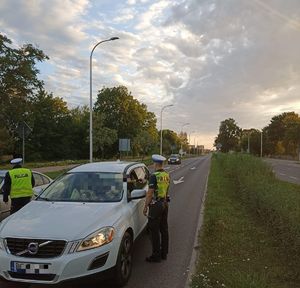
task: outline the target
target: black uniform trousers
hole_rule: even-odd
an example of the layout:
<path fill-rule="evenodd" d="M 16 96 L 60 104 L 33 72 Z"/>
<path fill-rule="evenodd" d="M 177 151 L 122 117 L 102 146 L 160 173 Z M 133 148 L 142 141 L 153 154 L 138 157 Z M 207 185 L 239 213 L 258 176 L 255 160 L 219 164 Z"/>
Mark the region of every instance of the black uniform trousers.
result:
<path fill-rule="evenodd" d="M 18 211 L 19 210 L 31 201 L 31 197 L 22 197 L 18 198 L 15 198 L 11 199 L 11 207 L 10 214 L 12 214 Z"/>
<path fill-rule="evenodd" d="M 161 257 L 165 257 L 168 253 L 169 242 L 168 225 L 168 220 L 167 222 L 168 214 L 168 203 L 165 201 L 158 201 L 155 203 L 149 205 L 148 225 L 150 232 L 151 236 L 152 248 L 152 257 L 160 259 Z"/>

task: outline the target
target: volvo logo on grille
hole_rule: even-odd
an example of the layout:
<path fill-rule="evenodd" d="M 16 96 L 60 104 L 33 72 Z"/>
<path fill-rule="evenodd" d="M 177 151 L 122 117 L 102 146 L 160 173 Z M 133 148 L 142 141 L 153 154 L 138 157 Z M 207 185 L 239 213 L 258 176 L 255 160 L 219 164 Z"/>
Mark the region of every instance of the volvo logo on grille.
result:
<path fill-rule="evenodd" d="M 27 247 L 29 254 L 34 255 L 36 255 L 38 252 L 39 248 L 39 244 L 35 242 L 31 242 L 30 244 L 29 242 L 28 249 Z"/>
<path fill-rule="evenodd" d="M 28 253 L 31 255 L 36 255 L 38 253 L 39 249 L 40 248 L 45 246 L 53 242 L 54 241 L 46 241 L 42 243 L 40 243 L 40 244 L 36 242 L 32 242 L 28 244 L 27 249 L 24 250 L 15 254 L 15 255 L 20 256 L 25 254 Z"/>

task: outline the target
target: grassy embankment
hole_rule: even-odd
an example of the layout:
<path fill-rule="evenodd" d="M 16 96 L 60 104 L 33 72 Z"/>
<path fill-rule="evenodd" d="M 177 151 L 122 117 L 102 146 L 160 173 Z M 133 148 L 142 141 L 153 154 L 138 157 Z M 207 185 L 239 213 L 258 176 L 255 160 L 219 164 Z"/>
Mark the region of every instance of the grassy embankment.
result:
<path fill-rule="evenodd" d="M 226 155 L 218 154 L 213 157 L 205 207 L 204 222 L 199 236 L 200 246 L 197 267 L 191 286 L 192 288 L 201 287 L 258 288 L 300 288 L 300 186 L 277 180 L 268 166 L 259 159 L 244 155 Z"/>

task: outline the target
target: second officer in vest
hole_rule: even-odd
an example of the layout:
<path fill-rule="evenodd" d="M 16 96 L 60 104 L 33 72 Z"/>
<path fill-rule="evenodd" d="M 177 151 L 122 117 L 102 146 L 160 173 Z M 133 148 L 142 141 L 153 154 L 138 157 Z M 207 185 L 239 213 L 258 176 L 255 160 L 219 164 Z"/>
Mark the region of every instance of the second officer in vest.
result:
<path fill-rule="evenodd" d="M 151 234 L 152 250 L 152 255 L 146 258 L 146 261 L 151 262 L 159 262 L 167 259 L 168 249 L 169 244 L 168 225 L 168 207 L 169 197 L 168 192 L 170 183 L 170 179 L 169 175 L 163 168 L 163 162 L 167 159 L 160 155 L 155 154 L 151 156 L 154 163 L 155 168 L 155 172 L 151 176 L 149 182 L 149 189 L 147 193 L 144 210 L 144 215 L 148 217 L 148 226 Z"/>
<path fill-rule="evenodd" d="M 7 172 L 4 179 L 3 192 L 3 201 L 8 204 L 8 197 L 12 198 L 11 199 L 11 209 L 10 214 L 15 213 L 28 203 L 30 202 L 33 195 L 33 188 L 35 184 L 34 178 L 30 169 L 22 168 L 21 164 L 22 162 L 22 158 L 16 158 L 11 161 L 11 164 L 14 164 L 13 169 Z"/>

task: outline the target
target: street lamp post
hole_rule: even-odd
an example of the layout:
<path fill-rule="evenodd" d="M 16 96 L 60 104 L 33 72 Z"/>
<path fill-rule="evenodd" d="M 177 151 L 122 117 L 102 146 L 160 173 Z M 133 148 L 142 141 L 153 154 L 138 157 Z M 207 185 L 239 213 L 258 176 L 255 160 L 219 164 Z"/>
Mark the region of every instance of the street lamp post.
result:
<path fill-rule="evenodd" d="M 162 116 L 163 110 L 169 107 L 175 106 L 172 104 L 168 104 L 170 105 L 166 105 L 162 107 L 160 115 L 160 121 L 161 119 L 160 124 L 161 124 L 160 127 L 160 155 L 162 155 Z"/>
<path fill-rule="evenodd" d="M 92 113 L 92 104 L 93 106 L 92 99 L 92 59 L 93 53 L 97 46 L 101 44 L 102 43 L 119 39 L 119 37 L 114 37 L 107 39 L 99 42 L 94 46 L 90 54 L 90 127 L 89 132 L 90 150 L 90 162 L 93 162 L 93 130 L 92 132 L 93 127 L 92 120 L 93 122 Z"/>
<path fill-rule="evenodd" d="M 191 134 L 196 132 L 194 131 L 193 131 L 189 133 L 189 154 L 191 154 L 191 140 L 190 137 L 191 139 Z"/>
<path fill-rule="evenodd" d="M 260 156 L 262 159 L 263 151 L 263 129 L 261 132 L 261 145 L 260 149 L 261 147 L 260 152 Z"/>
<path fill-rule="evenodd" d="M 191 124 L 189 123 L 184 123 L 183 125 L 182 123 L 181 130 L 182 134 L 183 132 L 183 127 Z M 182 152 L 182 140 L 181 142 L 181 154 Z"/>
<path fill-rule="evenodd" d="M 247 151 L 249 155 L 250 152 L 250 132 L 248 132 L 248 146 Z"/>

